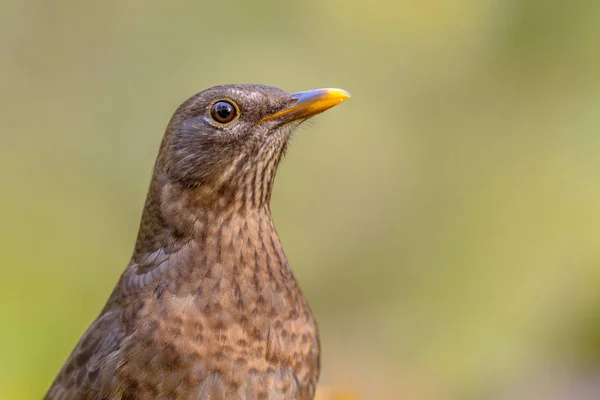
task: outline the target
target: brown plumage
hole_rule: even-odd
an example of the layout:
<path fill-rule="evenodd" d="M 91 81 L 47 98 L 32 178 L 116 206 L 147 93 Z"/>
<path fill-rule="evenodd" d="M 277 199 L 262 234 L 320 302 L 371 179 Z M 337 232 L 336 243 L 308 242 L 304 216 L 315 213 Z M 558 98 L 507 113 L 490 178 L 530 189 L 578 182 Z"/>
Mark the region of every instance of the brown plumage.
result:
<path fill-rule="evenodd" d="M 302 121 L 347 99 L 350 95 L 338 89 L 323 89 L 290 95 L 276 88 L 257 85 L 224 85 L 205 90 L 184 102 L 176 111 L 167 128 L 156 163 L 133 256 L 100 314 L 85 333 L 62 368 L 46 395 L 46 399 L 59 400 L 82 399 L 211 399 L 313 399 L 319 373 L 319 340 L 315 321 L 290 269 L 271 217 L 269 202 L 276 171 L 292 132 Z"/>

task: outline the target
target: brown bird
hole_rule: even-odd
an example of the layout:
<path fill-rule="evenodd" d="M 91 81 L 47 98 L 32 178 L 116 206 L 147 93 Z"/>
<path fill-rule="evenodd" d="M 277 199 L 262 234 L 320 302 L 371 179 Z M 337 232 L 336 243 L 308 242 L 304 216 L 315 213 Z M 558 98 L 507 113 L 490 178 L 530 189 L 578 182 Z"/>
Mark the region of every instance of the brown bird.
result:
<path fill-rule="evenodd" d="M 211 399 L 313 399 L 320 367 L 318 330 L 310 309 L 290 269 L 272 219 L 269 204 L 276 171 L 294 129 L 305 120 L 348 99 L 350 94 L 340 89 L 322 89 L 290 94 L 276 88 L 258 85 L 222 85 L 200 92 L 184 102 L 175 112 L 166 130 L 156 162 L 133 255 L 101 313 L 84 334 L 59 373 L 45 398 L 55 400 L 88 399 Z"/>

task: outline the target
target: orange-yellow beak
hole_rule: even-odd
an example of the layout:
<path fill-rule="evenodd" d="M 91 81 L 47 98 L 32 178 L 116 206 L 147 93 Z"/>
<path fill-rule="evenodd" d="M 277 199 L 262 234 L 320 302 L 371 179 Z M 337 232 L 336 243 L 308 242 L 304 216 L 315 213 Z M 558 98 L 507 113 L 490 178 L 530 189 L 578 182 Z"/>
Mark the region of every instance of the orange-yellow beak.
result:
<path fill-rule="evenodd" d="M 351 94 L 345 90 L 334 88 L 324 88 L 295 93 L 291 94 L 292 99 L 296 101 L 290 105 L 290 106 L 273 114 L 263 117 L 260 123 L 277 119 L 287 122 L 295 120 L 309 118 L 337 105 L 350 98 Z"/>

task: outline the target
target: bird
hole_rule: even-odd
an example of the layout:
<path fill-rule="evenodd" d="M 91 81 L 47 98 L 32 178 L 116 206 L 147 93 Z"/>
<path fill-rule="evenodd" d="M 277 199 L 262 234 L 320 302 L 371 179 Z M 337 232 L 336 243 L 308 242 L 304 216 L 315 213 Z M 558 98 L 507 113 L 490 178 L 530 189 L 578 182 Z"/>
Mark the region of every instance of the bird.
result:
<path fill-rule="evenodd" d="M 350 98 L 350 93 L 341 89 L 317 89 L 290 94 L 278 88 L 262 85 L 229 84 L 212 87 L 193 95 L 177 108 L 168 124 L 159 149 L 132 256 L 102 310 L 80 339 L 45 395 L 46 400 L 242 399 L 247 400 L 314 399 L 320 368 L 320 341 L 315 318 L 289 266 L 270 211 L 270 200 L 278 166 L 287 149 L 292 133 L 304 121 Z"/>

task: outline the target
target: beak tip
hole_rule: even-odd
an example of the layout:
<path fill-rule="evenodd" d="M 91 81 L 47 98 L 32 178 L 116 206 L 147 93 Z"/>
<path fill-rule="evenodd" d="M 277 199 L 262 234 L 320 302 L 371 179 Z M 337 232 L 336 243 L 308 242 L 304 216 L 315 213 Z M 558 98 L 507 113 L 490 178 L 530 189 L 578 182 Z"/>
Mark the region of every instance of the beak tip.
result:
<path fill-rule="evenodd" d="M 343 89 L 335 88 L 334 88 L 327 89 L 330 95 L 338 99 L 340 103 L 347 100 L 352 97 L 351 93 Z"/>

